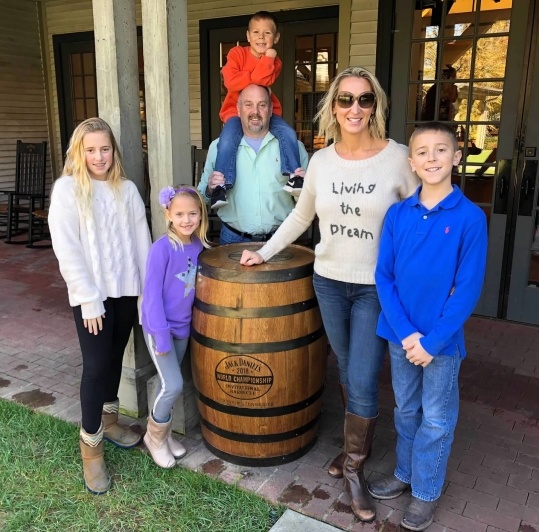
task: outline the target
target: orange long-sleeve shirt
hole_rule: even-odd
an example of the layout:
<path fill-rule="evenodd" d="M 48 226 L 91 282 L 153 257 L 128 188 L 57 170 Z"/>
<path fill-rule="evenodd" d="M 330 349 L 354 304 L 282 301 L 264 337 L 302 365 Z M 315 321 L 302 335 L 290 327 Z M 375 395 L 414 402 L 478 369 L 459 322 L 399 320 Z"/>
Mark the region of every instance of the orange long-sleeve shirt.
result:
<path fill-rule="evenodd" d="M 271 58 L 264 55 L 259 58 L 254 57 L 250 50 L 249 46 L 243 47 L 237 46 L 230 50 L 227 56 L 227 62 L 222 69 L 224 84 L 228 91 L 219 114 L 221 120 L 225 122 L 230 118 L 234 116 L 238 116 L 237 105 L 239 94 L 244 88 L 251 84 L 255 84 L 269 87 L 275 82 L 281 71 L 282 67 L 282 61 L 277 57 Z M 272 92 L 271 96 L 273 107 L 272 113 L 281 116 L 282 114 L 282 108 L 280 103 L 276 96 Z"/>

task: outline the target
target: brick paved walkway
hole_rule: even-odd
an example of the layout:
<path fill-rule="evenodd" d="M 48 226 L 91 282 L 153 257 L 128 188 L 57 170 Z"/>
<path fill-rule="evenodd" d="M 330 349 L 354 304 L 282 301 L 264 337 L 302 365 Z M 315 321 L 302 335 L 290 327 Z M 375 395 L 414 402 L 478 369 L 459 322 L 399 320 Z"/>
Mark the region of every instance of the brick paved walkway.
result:
<path fill-rule="evenodd" d="M 472 317 L 467 326 L 469 356 L 463 363 L 461 373 L 461 413 L 449 465 L 446 485 L 430 532 L 447 531 L 539 531 L 539 328 L 500 321 Z M 0 397 L 11 399 L 72 422 L 79 422 L 78 384 L 81 371 L 80 351 L 64 285 L 51 250 L 32 250 L 0 243 Z M 326 475 L 325 466 L 342 448 L 342 409 L 337 388 L 335 361 L 331 359 L 319 439 L 312 451 L 298 461 L 278 467 L 252 468 L 231 465 L 213 456 L 204 446 L 197 431 L 183 439 L 190 452 L 181 464 L 237 485 L 347 531 L 397 531 L 408 497 L 378 503 L 377 519 L 369 525 L 360 524 L 350 512 L 342 483 Z M 387 363 L 381 379 L 380 416 L 371 457 L 367 463 L 367 474 L 373 479 L 391 473 L 394 467 L 395 434 L 392 418 L 393 399 Z M 142 426 L 144 421 L 130 420 Z"/>

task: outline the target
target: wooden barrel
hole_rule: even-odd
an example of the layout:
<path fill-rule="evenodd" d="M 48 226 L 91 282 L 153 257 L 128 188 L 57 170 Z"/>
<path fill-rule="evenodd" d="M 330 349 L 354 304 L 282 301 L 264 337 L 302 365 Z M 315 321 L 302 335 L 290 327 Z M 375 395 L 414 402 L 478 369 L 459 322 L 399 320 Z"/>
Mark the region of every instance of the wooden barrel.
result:
<path fill-rule="evenodd" d="M 327 343 L 312 283 L 314 253 L 310 249 L 292 244 L 265 264 L 252 267 L 241 266 L 239 260 L 244 249 L 259 250 L 260 244 L 231 244 L 204 251 L 200 256 L 193 313 L 191 344 L 192 368 L 203 437 L 208 448 L 216 455 L 230 462 L 242 465 L 270 466 L 295 460 L 307 452 L 315 442 L 321 409 L 321 398 L 324 387 L 327 355 Z"/>

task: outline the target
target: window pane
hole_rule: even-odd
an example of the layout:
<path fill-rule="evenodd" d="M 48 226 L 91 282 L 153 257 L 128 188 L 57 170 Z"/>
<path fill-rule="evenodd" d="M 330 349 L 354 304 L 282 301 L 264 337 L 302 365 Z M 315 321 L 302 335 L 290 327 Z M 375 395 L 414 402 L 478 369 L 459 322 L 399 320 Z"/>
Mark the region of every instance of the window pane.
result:
<path fill-rule="evenodd" d="M 500 122 L 503 88 L 503 82 L 485 82 L 483 83 L 474 83 L 472 91 L 472 104 L 470 116 L 470 121 Z"/>
<path fill-rule="evenodd" d="M 83 98 L 84 96 L 83 81 L 83 77 L 81 76 L 75 76 L 73 77 L 72 78 L 72 90 L 73 92 L 72 97 L 75 98 Z"/>
<path fill-rule="evenodd" d="M 484 34 L 491 34 L 509 32 L 510 26 L 510 22 L 511 8 L 513 3 L 512 0 L 504 0 L 501 2 L 492 2 L 483 0 L 481 3 L 481 9 L 479 17 L 479 33 Z"/>
<path fill-rule="evenodd" d="M 448 83 L 435 83 L 430 85 L 424 95 L 422 103 L 421 114 L 421 120 L 426 121 L 434 120 L 449 121 L 455 120 L 454 119 L 458 103 L 458 88 L 453 81 Z"/>
<path fill-rule="evenodd" d="M 474 31 L 475 14 L 474 9 L 477 3 L 477 0 L 458 0 L 460 1 L 450 2 L 451 6 L 449 12 L 446 17 L 444 35 L 447 37 L 455 37 L 473 35 Z"/>
<path fill-rule="evenodd" d="M 441 20 L 438 14 L 439 12 L 441 16 L 441 10 L 436 8 L 433 16 L 433 9 L 429 8 L 417 8 L 414 12 L 414 19 L 412 37 L 414 39 L 434 38 L 438 36 L 439 27 Z M 421 2 L 419 3 L 423 4 L 426 2 Z"/>
<path fill-rule="evenodd" d="M 312 97 L 310 93 L 308 94 L 302 94 L 296 95 L 296 106 L 295 121 L 312 121 L 314 115 L 313 111 L 312 102 Z"/>
<path fill-rule="evenodd" d="M 83 69 L 84 74 L 95 74 L 95 54 L 93 53 L 83 53 L 82 55 Z"/>
<path fill-rule="evenodd" d="M 91 97 L 95 98 L 96 96 L 96 80 L 95 76 L 85 76 L 84 78 L 85 96 L 87 97 Z"/>
<path fill-rule="evenodd" d="M 324 91 L 324 92 L 328 90 L 330 85 L 329 66 L 328 64 L 317 64 L 316 69 L 316 83 L 315 90 L 318 91 Z"/>
<path fill-rule="evenodd" d="M 310 62 L 311 63 L 315 61 L 314 52 L 314 35 L 304 36 L 296 37 L 296 63 Z"/>
<path fill-rule="evenodd" d="M 494 37 L 481 38 L 477 40 L 477 44 L 473 76 L 476 78 L 503 78 L 505 75 L 505 70 L 507 54 L 508 39 L 507 35 Z"/>
<path fill-rule="evenodd" d="M 451 74 L 454 78 L 461 79 L 469 79 L 471 75 L 471 61 L 473 45 L 473 39 L 459 39 L 457 40 L 445 41 L 443 47 L 443 69 L 446 70 L 455 69 Z"/>
<path fill-rule="evenodd" d="M 312 64 L 301 64 L 296 65 L 295 71 L 296 75 L 295 92 L 298 93 L 310 93 L 312 90 Z"/>
<path fill-rule="evenodd" d="M 74 112 L 75 120 L 80 121 L 81 121 L 87 118 L 85 111 L 85 107 L 83 98 L 79 98 L 74 100 Z"/>
<path fill-rule="evenodd" d="M 87 117 L 93 117 L 98 115 L 97 106 L 97 100 L 93 98 L 91 98 L 86 100 L 86 105 Z"/>
<path fill-rule="evenodd" d="M 316 50 L 317 62 L 321 62 L 334 61 L 336 57 L 335 43 L 334 34 L 322 34 L 316 36 Z"/>
<path fill-rule="evenodd" d="M 306 150 L 313 150 L 312 135 L 312 128 L 311 130 L 312 123 L 308 122 L 300 122 L 296 124 L 296 130 L 298 138 L 305 146 Z"/>
<path fill-rule="evenodd" d="M 81 75 L 82 73 L 82 65 L 81 58 L 80 54 L 72 54 L 71 57 L 71 63 L 72 75 Z"/>
<path fill-rule="evenodd" d="M 410 84 L 409 89 L 408 106 L 409 104 L 408 113 L 408 120 L 422 120 L 423 110 L 422 112 L 423 106 L 424 96 L 433 84 Z"/>
<path fill-rule="evenodd" d="M 433 41 L 426 41 L 412 44 L 411 57 L 411 66 L 410 79 L 411 81 L 420 80 L 434 80 L 436 76 L 437 42 Z"/>

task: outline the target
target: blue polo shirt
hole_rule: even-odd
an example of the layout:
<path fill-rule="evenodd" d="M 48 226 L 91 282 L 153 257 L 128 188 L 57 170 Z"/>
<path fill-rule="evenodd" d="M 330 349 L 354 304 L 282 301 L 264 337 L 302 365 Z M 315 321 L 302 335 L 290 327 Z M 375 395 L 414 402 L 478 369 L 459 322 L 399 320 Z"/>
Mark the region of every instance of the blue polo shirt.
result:
<path fill-rule="evenodd" d="M 388 211 L 384 222 L 375 276 L 375 280 L 382 308 L 376 334 L 390 341 L 399 344 L 412 333 L 419 332 L 425 336 L 420 341 L 424 349 L 431 355 L 453 355 L 457 346 L 463 358 L 466 354 L 464 342 L 464 324 L 474 310 L 481 293 L 486 266 L 487 236 L 486 216 L 482 210 L 464 196 L 459 187 L 453 186 L 453 191 L 430 211 L 419 202 L 420 186 L 413 196 L 392 206 Z"/>

